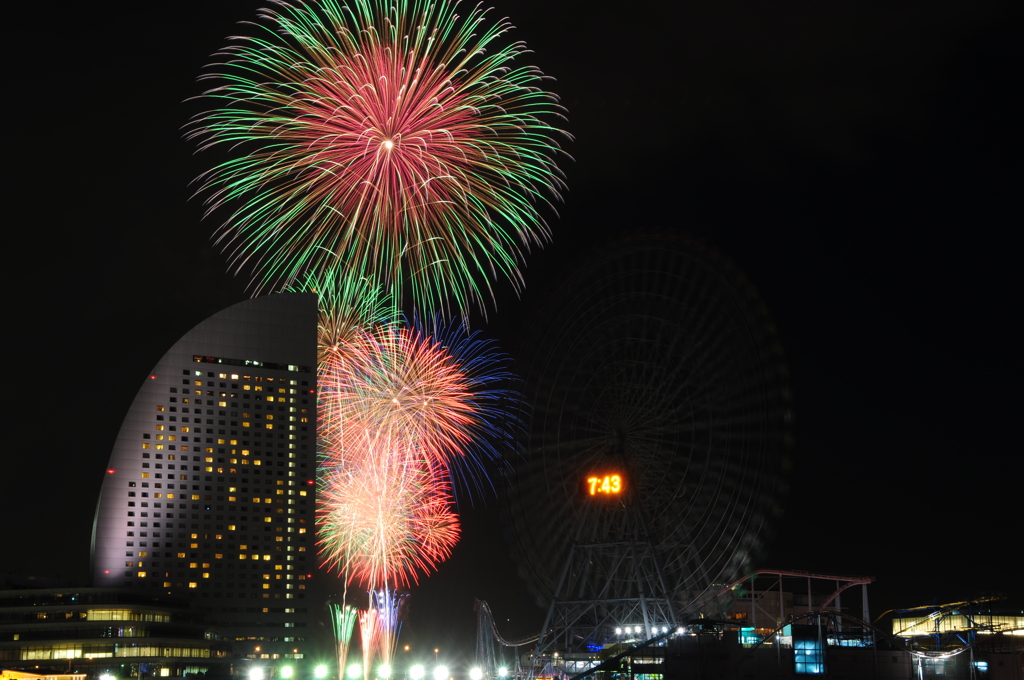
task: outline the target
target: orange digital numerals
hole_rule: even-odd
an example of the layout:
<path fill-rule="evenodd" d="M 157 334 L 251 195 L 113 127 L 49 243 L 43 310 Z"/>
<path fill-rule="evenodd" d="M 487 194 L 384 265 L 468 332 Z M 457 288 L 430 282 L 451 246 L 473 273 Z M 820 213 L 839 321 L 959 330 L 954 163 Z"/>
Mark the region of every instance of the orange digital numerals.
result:
<path fill-rule="evenodd" d="M 587 478 L 587 487 L 589 495 L 593 496 L 601 494 L 618 494 L 622 492 L 623 488 L 623 482 L 620 475 L 614 474 L 612 475 L 598 476 L 594 476 Z"/>

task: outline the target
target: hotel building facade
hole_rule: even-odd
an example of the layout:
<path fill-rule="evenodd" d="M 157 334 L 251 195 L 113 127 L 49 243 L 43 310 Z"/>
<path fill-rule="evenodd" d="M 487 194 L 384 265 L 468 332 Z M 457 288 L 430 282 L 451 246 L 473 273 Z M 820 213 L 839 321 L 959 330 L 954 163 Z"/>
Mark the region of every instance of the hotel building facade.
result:
<path fill-rule="evenodd" d="M 323 604 L 323 596 L 313 596 L 316 567 L 314 528 L 316 457 L 316 352 L 317 302 L 314 294 L 277 294 L 241 302 L 212 316 L 188 332 L 161 359 L 146 378 L 123 422 L 110 458 L 95 515 L 92 542 L 93 584 L 99 588 L 128 588 L 187 598 L 233 647 L 234 658 L 280 660 L 308 658 L 314 619 Z"/>

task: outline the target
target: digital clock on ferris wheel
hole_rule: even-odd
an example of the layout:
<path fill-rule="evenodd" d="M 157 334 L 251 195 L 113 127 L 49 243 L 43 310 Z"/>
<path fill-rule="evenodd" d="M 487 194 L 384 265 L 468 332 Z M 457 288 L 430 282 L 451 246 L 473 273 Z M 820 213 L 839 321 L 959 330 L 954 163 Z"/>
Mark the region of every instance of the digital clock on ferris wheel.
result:
<path fill-rule="evenodd" d="M 585 478 L 584 490 L 586 495 L 597 497 L 620 496 L 624 491 L 625 486 L 623 476 L 617 473 L 612 473 L 608 474 L 598 474 L 590 475 Z"/>

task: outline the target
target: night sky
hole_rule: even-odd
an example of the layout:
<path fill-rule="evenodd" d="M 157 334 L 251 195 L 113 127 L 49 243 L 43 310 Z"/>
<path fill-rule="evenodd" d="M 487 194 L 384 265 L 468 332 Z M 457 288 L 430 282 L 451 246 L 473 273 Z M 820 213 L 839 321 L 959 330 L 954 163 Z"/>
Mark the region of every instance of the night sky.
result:
<path fill-rule="evenodd" d="M 1021 35 L 1007 3 L 710 2 L 551 2 L 507 0 L 493 14 L 509 17 L 568 110 L 567 193 L 556 214 L 548 212 L 555 241 L 527 258 L 523 296 L 502 284 L 491 320 L 475 324 L 515 356 L 529 320 L 568 264 L 614 235 L 640 229 L 674 229 L 701 237 L 732 258 L 758 289 L 778 327 L 792 376 L 797 439 L 789 496 L 762 567 L 874 576 L 872 611 L 1002 592 L 1021 600 L 1020 565 L 1009 553 L 1021 540 L 1020 379 L 1018 275 L 1021 179 L 1018 97 Z M 7 434 L 3 447 L 3 570 L 87 582 L 89 533 L 103 470 L 123 416 L 149 369 L 180 336 L 211 314 L 246 297 L 245 278 L 231 276 L 188 183 L 209 164 L 182 139 L 181 128 L 203 106 L 188 99 L 202 92 L 195 79 L 238 22 L 254 18 L 258 2 L 136 3 L 128 13 L 112 5 L 76 3 L 51 20 L 8 23 L 17 44 L 8 74 L 8 138 L 15 148 L 8 188 Z M 519 581 L 497 528 L 494 498 L 462 507 L 466 535 L 450 561 L 413 591 L 404 639 L 416 648 L 473 649 L 473 597 L 489 600 L 503 634 L 516 637 L 538 629 L 544 617 Z"/>

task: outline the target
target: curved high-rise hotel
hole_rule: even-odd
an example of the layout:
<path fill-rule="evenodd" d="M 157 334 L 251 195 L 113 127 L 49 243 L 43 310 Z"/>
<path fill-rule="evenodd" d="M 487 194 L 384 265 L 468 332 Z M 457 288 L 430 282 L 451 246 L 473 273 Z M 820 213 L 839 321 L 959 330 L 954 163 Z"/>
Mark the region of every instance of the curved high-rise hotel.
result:
<path fill-rule="evenodd" d="M 92 546 L 94 586 L 131 588 L 189 597 L 235 646 L 235 654 L 257 659 L 303 658 L 311 607 L 319 608 L 309 591 L 315 571 L 316 375 L 317 302 L 314 294 L 278 294 L 244 301 L 212 316 L 188 332 L 156 364 L 141 387 L 123 423 L 112 451 L 95 516 Z"/>

